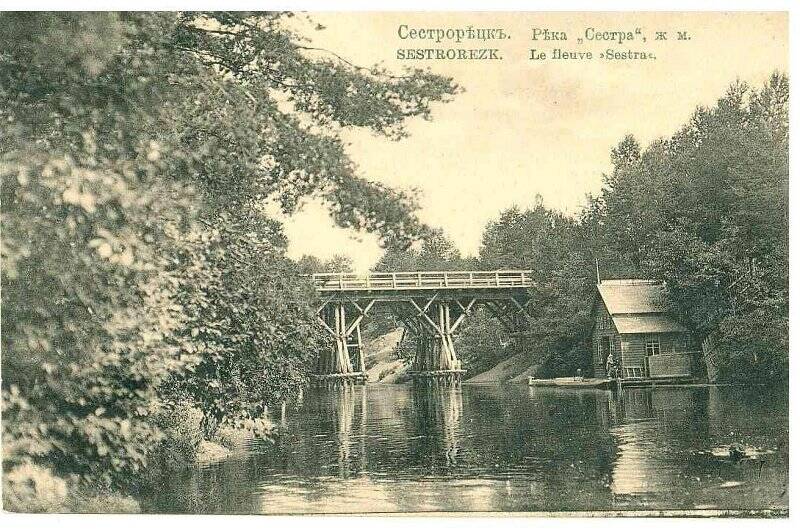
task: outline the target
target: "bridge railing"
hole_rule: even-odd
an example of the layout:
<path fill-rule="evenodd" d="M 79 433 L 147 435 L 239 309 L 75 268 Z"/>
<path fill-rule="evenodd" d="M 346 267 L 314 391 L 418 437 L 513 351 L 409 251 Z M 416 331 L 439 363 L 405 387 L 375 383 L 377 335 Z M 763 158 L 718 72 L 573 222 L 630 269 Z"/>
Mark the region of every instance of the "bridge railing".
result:
<path fill-rule="evenodd" d="M 311 276 L 315 287 L 320 291 L 417 289 L 460 288 L 521 288 L 533 286 L 530 270 L 497 270 L 495 271 L 428 271 L 406 272 L 372 272 L 368 274 L 342 273 L 316 273 Z"/>

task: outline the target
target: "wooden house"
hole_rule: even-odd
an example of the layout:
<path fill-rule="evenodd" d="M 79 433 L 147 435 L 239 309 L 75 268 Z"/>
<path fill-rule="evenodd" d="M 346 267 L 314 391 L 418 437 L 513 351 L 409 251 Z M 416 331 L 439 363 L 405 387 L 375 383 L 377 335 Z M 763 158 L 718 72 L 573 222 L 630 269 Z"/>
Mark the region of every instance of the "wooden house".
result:
<path fill-rule="evenodd" d="M 594 373 L 596 377 L 607 376 L 608 358 L 612 358 L 617 375 L 625 381 L 686 379 L 693 377 L 698 348 L 696 341 L 685 328 L 670 316 L 666 307 L 664 293 L 664 283 L 659 281 L 637 280 L 604 280 L 599 283 L 592 314 L 594 323 L 591 337 Z"/>

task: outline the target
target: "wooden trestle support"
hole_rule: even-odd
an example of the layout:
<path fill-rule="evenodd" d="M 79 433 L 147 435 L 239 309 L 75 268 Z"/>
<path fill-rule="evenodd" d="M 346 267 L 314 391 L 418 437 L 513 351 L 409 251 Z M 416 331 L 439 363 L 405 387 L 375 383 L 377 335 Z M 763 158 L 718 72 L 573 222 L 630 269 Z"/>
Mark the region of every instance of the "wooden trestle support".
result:
<path fill-rule="evenodd" d="M 415 355 L 409 373 L 415 383 L 458 385 L 466 371 L 462 367 L 454 346 L 454 336 L 461 325 L 477 304 L 483 304 L 491 314 L 495 315 L 507 330 L 519 330 L 520 322 L 530 318 L 526 311 L 526 306 L 513 297 L 494 300 L 483 300 L 478 296 L 443 295 L 438 291 L 421 297 L 393 297 L 369 296 L 338 298 L 331 296 L 318 309 L 319 321 L 334 339 L 332 348 L 319 356 L 313 378 L 316 383 L 331 385 L 335 383 L 362 383 L 367 381 L 360 325 L 362 321 L 377 302 L 387 303 L 415 339 Z"/>
<path fill-rule="evenodd" d="M 361 322 L 375 302 L 371 301 L 364 307 L 353 301 L 326 301 L 318 310 L 318 319 L 333 338 L 331 349 L 320 354 L 312 379 L 315 383 L 323 385 L 341 383 L 365 383 L 368 377 L 365 368 L 362 339 L 360 326 Z M 355 318 L 348 322 L 348 306 L 357 312 Z"/>
<path fill-rule="evenodd" d="M 476 298 L 463 299 L 438 300 L 436 295 L 426 300 L 408 299 L 406 308 L 397 308 L 396 312 L 406 327 L 416 338 L 415 355 L 409 373 L 414 382 L 453 384 L 458 384 L 466 370 L 462 369 L 461 363 L 456 354 L 453 338 L 458 328 L 476 303 Z"/>

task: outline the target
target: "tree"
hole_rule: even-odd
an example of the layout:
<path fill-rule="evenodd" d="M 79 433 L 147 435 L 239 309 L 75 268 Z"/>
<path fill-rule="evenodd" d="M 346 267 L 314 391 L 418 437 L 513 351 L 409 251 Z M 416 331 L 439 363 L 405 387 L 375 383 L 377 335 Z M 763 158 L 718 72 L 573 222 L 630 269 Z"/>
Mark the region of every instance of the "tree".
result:
<path fill-rule="evenodd" d="M 689 328 L 702 337 L 714 333 L 731 358 L 723 366 L 724 378 L 740 380 L 785 379 L 788 360 L 788 77 L 775 73 L 759 91 L 736 81 L 713 108 L 698 108 L 687 124 L 669 139 L 653 143 L 637 157 L 612 157 L 616 167 L 601 196 L 604 242 L 618 255 L 630 258 L 641 275 L 666 280 L 672 308 Z M 634 142 L 627 138 L 622 144 L 631 147 Z"/>
<path fill-rule="evenodd" d="M 139 78 L 153 73 L 157 66 L 148 62 L 124 78 L 113 78 L 114 66 L 129 61 L 132 53 L 120 50 L 132 37 L 132 26 L 115 14 L 3 14 L 0 65 L 0 117 L 5 125 L 0 163 L 2 205 L 3 440 L 6 471 L 26 461 L 37 461 L 63 475 L 75 475 L 104 485 L 123 484 L 142 469 L 158 434 L 147 418 L 161 381 L 194 359 L 180 354 L 179 342 L 165 341 L 179 328 L 184 316 L 174 303 L 176 277 L 160 246 L 176 245 L 176 236 L 195 214 L 193 192 L 181 184 L 160 177 L 161 153 L 145 132 L 155 123 L 148 110 L 158 109 L 157 99 Z"/>
<path fill-rule="evenodd" d="M 198 176 L 217 198 L 276 199 L 286 213 L 292 213 L 303 197 L 318 195 L 330 208 L 336 222 L 342 226 L 376 231 L 384 243 L 408 242 L 417 236 L 420 226 L 413 214 L 415 206 L 413 198 L 357 176 L 354 165 L 345 154 L 339 134 L 343 128 L 363 127 L 394 140 L 405 136 L 404 122 L 411 117 L 430 118 L 432 103 L 445 101 L 459 90 L 452 80 L 414 69 L 397 76 L 377 67 L 358 67 L 328 51 L 305 45 L 303 37 L 286 28 L 283 23 L 292 13 L 188 13 L 178 16 L 169 46 L 203 71 L 198 81 L 212 89 L 205 99 L 209 113 L 183 112 L 182 139 L 194 149 L 195 142 L 216 153 L 203 159 L 207 170 Z M 278 101 L 290 103 L 289 111 L 283 110 Z M 227 127 L 219 129 L 216 120 L 221 120 Z"/>
<path fill-rule="evenodd" d="M 380 272 L 418 271 L 419 267 L 419 251 L 410 246 L 395 246 L 388 246 L 384 251 L 382 256 L 373 267 L 371 271 Z"/>
<path fill-rule="evenodd" d="M 304 254 L 297 262 L 297 266 L 299 271 L 306 275 L 323 272 L 325 271 L 325 266 L 322 260 L 317 257 L 312 255 Z"/>
<path fill-rule="evenodd" d="M 352 259 L 344 255 L 338 254 L 333 256 L 330 260 L 323 263 L 323 268 L 320 272 L 347 273 L 352 272 L 354 268 Z"/>
<path fill-rule="evenodd" d="M 372 269 L 379 272 L 404 271 L 434 271 L 468 269 L 471 264 L 470 259 L 462 257 L 460 252 L 451 239 L 447 237 L 442 229 L 425 227 L 421 235 L 419 244 L 416 248 L 409 245 L 394 245 L 387 247 L 382 256 Z"/>
<path fill-rule="evenodd" d="M 284 25 L 289 13 L 5 13 L 0 16 L 0 117 L 5 129 L 0 144 L 2 182 L 3 388 L 5 466 L 34 461 L 65 475 L 79 474 L 89 481 L 121 486 L 142 468 L 159 435 L 150 415 L 161 399 L 191 398 L 211 420 L 253 412 L 254 404 L 291 397 L 305 377 L 307 360 L 320 345 L 307 289 L 295 265 L 284 258 L 285 240 L 278 224 L 264 216 L 263 203 L 275 200 L 288 214 L 307 196 L 322 197 L 340 226 L 377 232 L 385 243 L 411 241 L 420 231 L 413 198 L 361 177 L 345 153 L 339 136 L 342 128 L 365 127 L 394 140 L 404 135 L 403 121 L 412 116 L 430 117 L 432 103 L 445 101 L 458 90 L 452 80 L 416 70 L 396 76 L 379 69 L 357 67 L 327 51 L 315 50 Z"/>
<path fill-rule="evenodd" d="M 515 207 L 502 212 L 497 220 L 489 222 L 484 232 L 480 254 L 481 266 L 486 269 L 513 268 L 531 270 L 534 285 L 528 292 L 532 300 L 527 309 L 533 319 L 519 340 L 511 345 L 509 350 L 512 354 L 527 353 L 532 363 L 539 363 L 539 376 L 571 374 L 578 368 L 585 368 L 588 362 L 575 356 L 564 358 L 573 347 L 582 343 L 588 334 L 589 314 L 594 294 L 594 262 L 588 247 L 582 239 L 583 234 L 576 221 L 544 206 L 542 198 L 537 196 L 534 207 L 523 211 Z"/>
<path fill-rule="evenodd" d="M 307 255 L 303 255 L 297 262 L 298 267 L 304 274 L 325 273 L 343 273 L 352 272 L 354 268 L 352 260 L 348 255 L 335 254 L 330 260 L 324 261 L 315 256 Z"/>
<path fill-rule="evenodd" d="M 296 264 L 284 257 L 285 247 L 277 244 L 265 229 L 252 231 L 242 223 L 222 220 L 212 232 L 202 232 L 203 245 L 191 248 L 192 257 L 183 257 L 182 263 L 203 265 L 183 275 L 176 300 L 186 312 L 187 319 L 179 334 L 198 343 L 202 351 L 200 359 L 188 373 L 174 376 L 162 386 L 161 396 L 178 405 L 185 400 L 200 408 L 204 415 L 201 428 L 208 439 L 223 420 L 235 422 L 248 417 L 260 417 L 268 407 L 295 396 L 305 383 L 307 373 L 317 353 L 327 347 L 327 337 L 317 324 L 313 288 L 299 276 Z"/>
<path fill-rule="evenodd" d="M 417 262 L 416 269 L 421 270 L 437 271 L 448 270 L 461 270 L 466 268 L 467 261 L 464 260 L 460 252 L 453 242 L 444 233 L 442 229 L 428 229 L 422 240 L 421 248 L 417 257 Z"/>

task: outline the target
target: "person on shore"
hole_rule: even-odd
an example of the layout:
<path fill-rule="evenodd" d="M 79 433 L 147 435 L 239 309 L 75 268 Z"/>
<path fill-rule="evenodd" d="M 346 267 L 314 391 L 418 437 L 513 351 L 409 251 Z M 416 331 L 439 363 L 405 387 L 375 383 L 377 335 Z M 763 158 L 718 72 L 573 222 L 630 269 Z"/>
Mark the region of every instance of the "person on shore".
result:
<path fill-rule="evenodd" d="M 606 361 L 606 372 L 607 376 L 611 379 L 617 379 L 617 369 L 613 354 L 609 354 Z"/>

